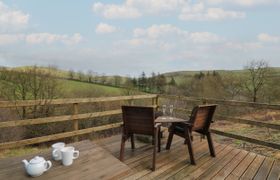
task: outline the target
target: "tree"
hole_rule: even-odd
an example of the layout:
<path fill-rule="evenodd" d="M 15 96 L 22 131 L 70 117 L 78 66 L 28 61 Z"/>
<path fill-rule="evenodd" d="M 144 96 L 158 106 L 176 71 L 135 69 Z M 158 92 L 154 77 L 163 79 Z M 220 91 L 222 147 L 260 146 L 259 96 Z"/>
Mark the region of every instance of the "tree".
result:
<path fill-rule="evenodd" d="M 248 72 L 249 73 L 248 78 L 245 82 L 244 85 L 246 89 L 250 95 L 254 103 L 255 101 L 256 103 L 260 90 L 262 89 L 266 82 L 268 73 L 269 73 L 268 63 L 266 61 L 262 60 L 257 61 L 253 60 L 254 61 L 249 62 L 247 66 L 245 66 L 245 68 Z"/>
<path fill-rule="evenodd" d="M 132 80 L 133 87 L 137 87 L 138 86 L 137 79 L 134 77 Z"/>
<path fill-rule="evenodd" d="M 104 84 L 106 83 L 107 79 L 107 77 L 105 73 L 103 73 L 100 78 L 101 79 L 101 83 Z"/>
<path fill-rule="evenodd" d="M 32 117 L 36 117 L 43 114 L 48 116 L 49 108 L 47 105 L 46 99 L 52 99 L 57 97 L 60 92 L 59 84 L 57 79 L 52 76 L 53 68 L 49 67 L 46 71 L 41 71 L 37 66 L 33 66 L 33 67 L 29 69 L 19 70 L 6 70 L 5 72 L 1 72 L 5 74 L 5 79 L 0 79 L 2 80 L 1 87 L 1 95 L 6 99 L 14 101 L 19 100 L 27 100 L 31 99 L 36 100 L 42 100 L 42 104 L 46 105 L 39 108 L 35 107 L 28 109 L 32 109 Z M 24 119 L 27 117 L 27 109 L 24 107 L 17 109 L 21 118 Z"/>
<path fill-rule="evenodd" d="M 89 81 L 91 83 L 93 80 L 93 71 L 92 70 L 88 70 L 87 75 L 88 79 L 88 83 Z"/>
<path fill-rule="evenodd" d="M 70 69 L 68 74 L 69 78 L 69 79 L 73 80 L 75 76 L 75 71 L 71 69 L 71 71 Z"/>
<path fill-rule="evenodd" d="M 156 80 L 156 84 L 157 90 L 159 93 L 163 93 L 164 92 L 164 88 L 166 84 L 166 77 L 162 74 L 158 74 Z"/>
<path fill-rule="evenodd" d="M 242 91 L 242 80 L 236 75 L 231 72 L 223 76 L 222 77 L 222 85 L 225 92 L 230 98 L 230 99 L 234 99 L 240 95 Z"/>
<path fill-rule="evenodd" d="M 78 72 L 78 77 L 80 81 L 83 81 L 84 77 L 84 73 L 81 71 Z"/>
<path fill-rule="evenodd" d="M 114 75 L 114 86 L 120 86 L 121 84 L 122 79 L 121 76 L 116 75 L 115 77 Z"/>
<path fill-rule="evenodd" d="M 171 79 L 169 83 L 170 86 L 176 86 L 176 82 L 174 78 L 175 77 L 171 77 Z"/>
<path fill-rule="evenodd" d="M 146 89 L 147 81 L 146 75 L 144 71 L 143 71 L 140 77 L 138 83 L 139 81 L 139 87 L 143 90 L 145 90 Z"/>

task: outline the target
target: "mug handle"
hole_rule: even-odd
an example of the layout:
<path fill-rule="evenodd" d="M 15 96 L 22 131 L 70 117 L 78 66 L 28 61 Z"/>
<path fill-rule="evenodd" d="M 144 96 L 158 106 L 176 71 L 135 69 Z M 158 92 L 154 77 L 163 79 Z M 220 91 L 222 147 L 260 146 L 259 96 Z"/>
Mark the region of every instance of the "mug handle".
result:
<path fill-rule="evenodd" d="M 46 161 L 45 164 L 45 171 L 48 171 L 52 166 L 52 165 L 51 161 Z"/>
<path fill-rule="evenodd" d="M 79 156 L 79 151 L 74 151 L 73 155 L 73 159 L 77 159 Z"/>
<path fill-rule="evenodd" d="M 58 152 L 58 149 L 56 149 L 52 151 L 53 158 L 54 157 L 58 157 L 59 156 L 57 152 Z"/>

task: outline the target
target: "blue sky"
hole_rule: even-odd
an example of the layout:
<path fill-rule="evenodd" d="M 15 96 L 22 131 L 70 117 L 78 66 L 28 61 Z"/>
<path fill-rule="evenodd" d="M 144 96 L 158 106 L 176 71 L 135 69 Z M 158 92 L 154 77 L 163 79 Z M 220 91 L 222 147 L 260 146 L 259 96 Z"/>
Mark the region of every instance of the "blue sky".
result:
<path fill-rule="evenodd" d="M 267 60 L 271 66 L 280 66 L 280 10 L 280 0 L 202 0 L 198 1 L 190 0 L 135 0 L 113 1 L 97 1 L 89 0 L 77 1 L 61 0 L 57 1 L 43 0 L 0 0 L 0 65 L 4 66 L 47 65 L 54 65 L 63 69 L 81 70 L 85 72 L 89 70 L 99 73 L 127 75 L 135 76 L 144 71 L 148 74 L 152 72 L 166 72 L 184 70 L 240 69 L 244 67 L 250 60 Z"/>

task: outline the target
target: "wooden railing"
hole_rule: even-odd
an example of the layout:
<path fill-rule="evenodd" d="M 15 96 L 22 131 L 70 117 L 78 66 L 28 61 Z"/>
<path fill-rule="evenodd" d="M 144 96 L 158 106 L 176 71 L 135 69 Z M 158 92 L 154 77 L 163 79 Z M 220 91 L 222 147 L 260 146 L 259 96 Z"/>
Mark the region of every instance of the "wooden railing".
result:
<path fill-rule="evenodd" d="M 217 104 L 221 106 L 232 106 L 236 108 L 236 106 L 241 107 L 250 107 L 252 108 L 263 109 L 280 110 L 280 105 L 278 104 L 274 104 L 258 103 L 241 101 L 229 100 L 212 99 L 208 98 L 192 98 L 183 96 L 161 95 L 159 96 L 160 100 L 161 98 L 171 100 L 190 102 L 200 104 Z M 228 121 L 234 123 L 245 124 L 252 125 L 258 127 L 263 127 L 278 130 L 280 130 L 280 124 L 269 123 L 250 119 L 238 118 L 239 117 L 220 115 L 222 114 L 216 114 L 215 117 L 216 120 L 223 120 Z M 272 142 L 265 141 L 241 135 L 223 131 L 216 129 L 211 129 L 211 132 L 216 134 L 219 135 L 248 142 L 277 149 L 280 149 L 280 144 Z M 191 112 L 191 109 L 178 108 L 174 110 L 181 111 L 183 111 L 189 113 Z"/>
<path fill-rule="evenodd" d="M 151 99 L 151 106 L 160 107 L 159 103 L 162 99 L 191 102 L 199 104 L 208 103 L 213 103 L 218 104 L 221 106 L 249 107 L 263 109 L 280 110 L 280 105 L 274 104 L 257 103 L 238 101 L 233 101 L 204 98 L 193 98 L 182 96 L 158 95 L 136 95 L 134 96 L 127 96 L 109 97 L 93 98 L 71 99 L 57 99 L 44 101 L 38 100 L 17 101 L 13 102 L 9 101 L 0 101 L 0 108 L 13 108 L 17 107 L 40 106 L 45 105 L 46 101 L 48 105 L 72 105 L 73 109 L 72 114 L 32 119 L 16 120 L 7 120 L 3 122 L 0 122 L 0 128 L 8 128 L 22 126 L 36 125 L 52 123 L 69 122 L 73 124 L 73 130 L 71 131 L 65 132 L 27 139 L 0 143 L 0 149 L 4 149 L 36 144 L 65 138 L 74 137 L 91 133 L 120 127 L 123 122 L 120 122 L 82 129 L 79 128 L 79 122 L 92 118 L 117 115 L 121 115 L 121 109 L 105 110 L 105 111 L 86 113 L 79 113 L 79 105 L 87 103 L 113 102 L 114 101 L 127 101 Z M 218 120 L 225 120 L 234 123 L 247 124 L 259 127 L 263 127 L 273 129 L 280 130 L 280 124 L 276 124 L 249 119 L 240 118 L 232 116 L 227 116 L 216 113 L 215 118 Z M 215 129 L 211 129 L 212 133 L 244 141 L 277 149 L 280 149 L 280 144 L 261 140 Z M 178 111 L 190 113 L 192 109 L 186 109 L 181 107 L 174 110 Z"/>
<path fill-rule="evenodd" d="M 33 106 L 42 106 L 47 102 L 48 105 L 69 105 L 69 104 L 73 106 L 73 111 L 71 115 L 54 116 L 50 117 L 38 118 L 34 119 L 14 120 L 7 120 L 3 122 L 0 122 L 0 128 L 6 128 L 22 126 L 33 125 L 45 124 L 50 123 L 69 122 L 73 123 L 73 131 L 66 132 L 60 133 L 44 136 L 21 140 L 8 142 L 0 143 L 0 149 L 4 149 L 17 147 L 51 141 L 64 138 L 73 137 L 77 137 L 77 136 L 91 133 L 120 127 L 122 122 L 112 124 L 108 124 L 100 126 L 87 128 L 83 129 L 79 129 L 79 122 L 86 119 L 99 117 L 116 115 L 121 114 L 121 108 L 117 109 L 98 112 L 79 114 L 78 109 L 79 104 L 90 103 L 111 102 L 116 101 L 124 101 L 128 100 L 132 102 L 135 100 L 151 99 L 151 105 L 156 106 L 158 98 L 158 95 L 135 95 L 133 96 L 104 97 L 96 98 L 68 99 L 57 99 L 45 101 L 38 100 L 16 101 L 13 102 L 9 101 L 0 101 L 0 108 L 15 108 Z"/>

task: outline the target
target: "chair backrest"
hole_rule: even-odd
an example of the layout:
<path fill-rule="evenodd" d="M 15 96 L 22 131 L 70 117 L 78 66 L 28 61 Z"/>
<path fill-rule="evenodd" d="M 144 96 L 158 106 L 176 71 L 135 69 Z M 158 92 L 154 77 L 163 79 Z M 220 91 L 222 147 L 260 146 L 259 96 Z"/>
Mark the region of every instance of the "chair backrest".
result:
<path fill-rule="evenodd" d="M 154 128 L 155 112 L 153 107 L 132 106 L 131 106 L 122 106 L 122 111 L 124 126 L 124 132 L 127 134 L 133 133 L 137 134 L 152 135 L 154 134 Z"/>
<path fill-rule="evenodd" d="M 205 131 L 209 129 L 210 124 L 211 124 L 214 113 L 217 106 L 216 104 L 212 104 L 210 105 L 202 105 L 196 106 L 193 110 L 190 118 L 190 122 L 193 126 L 192 125 L 192 130 L 198 130 Z"/>

